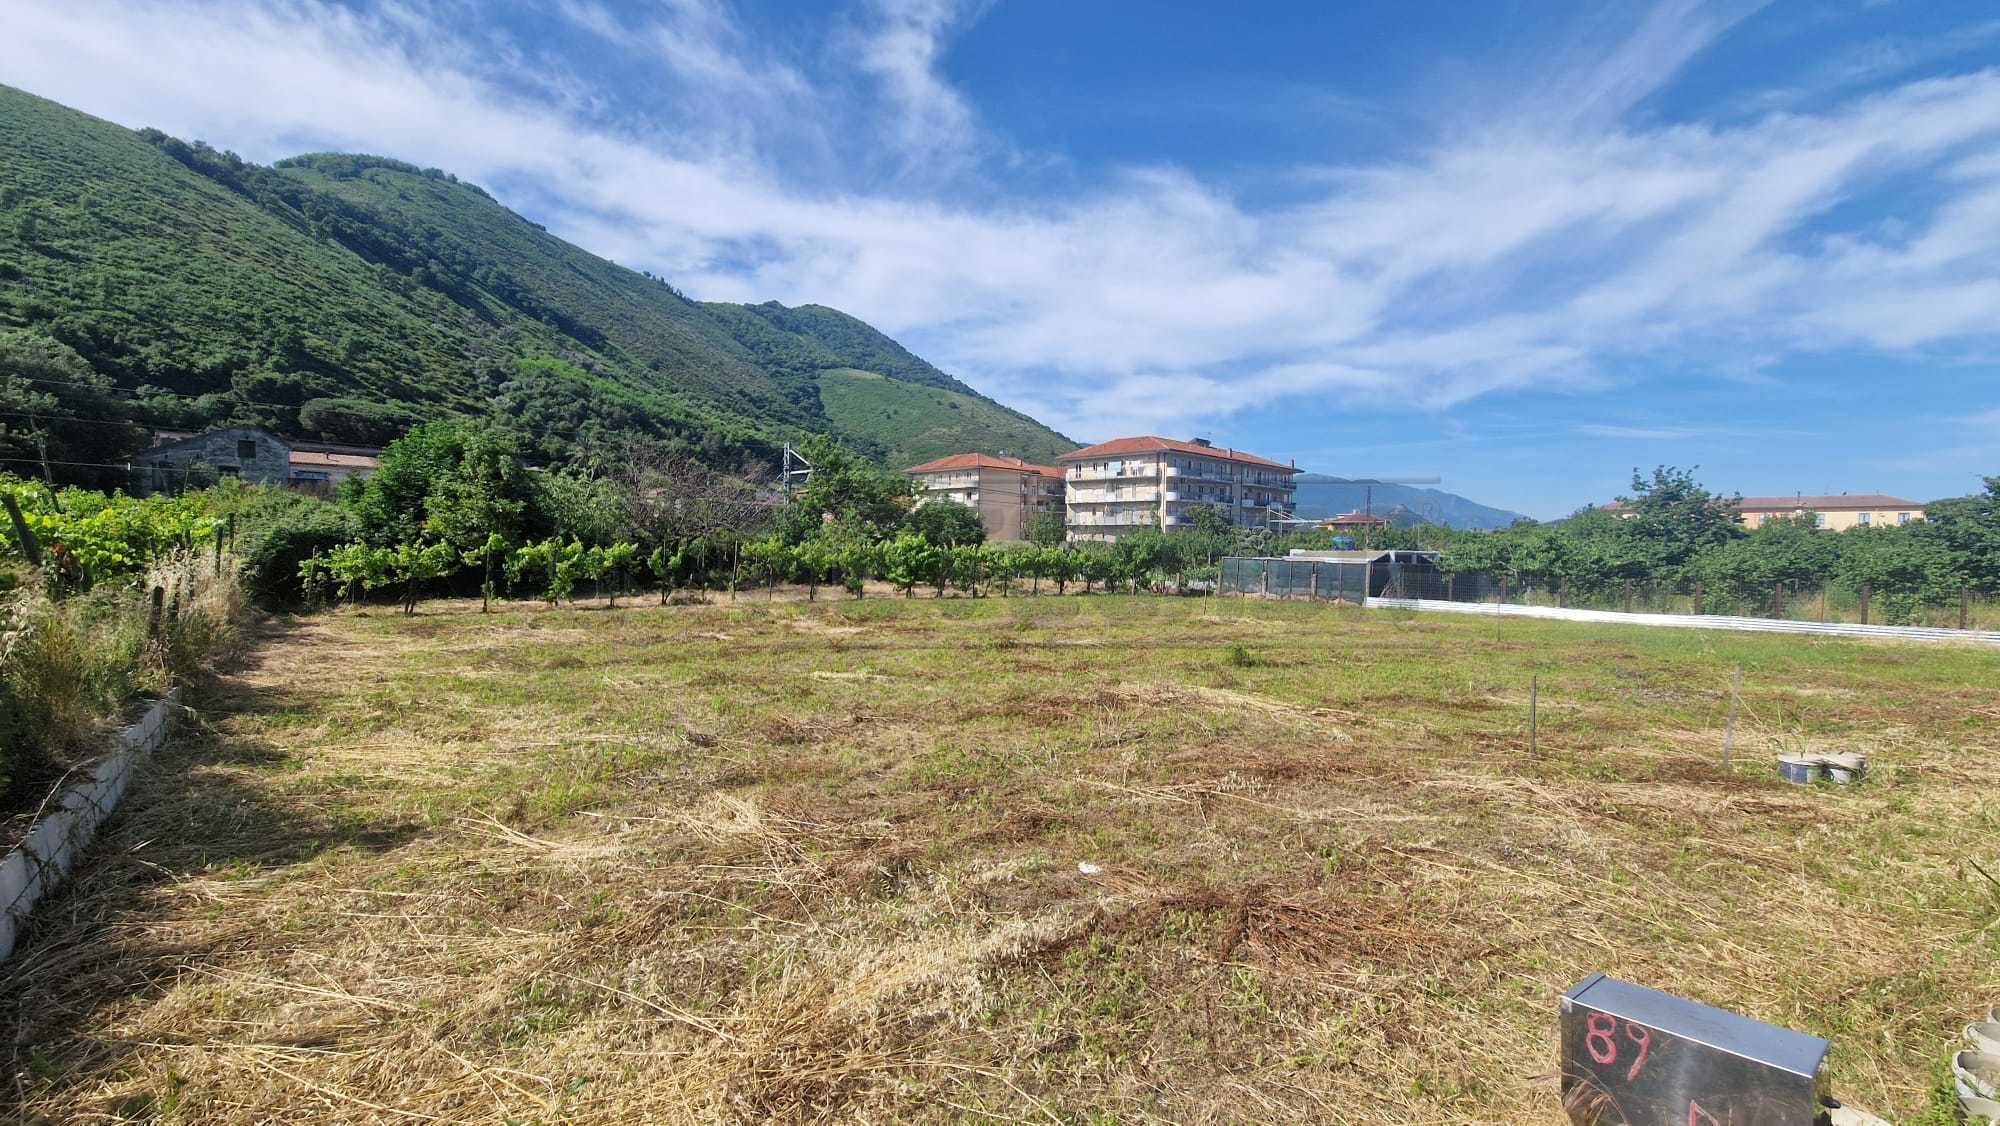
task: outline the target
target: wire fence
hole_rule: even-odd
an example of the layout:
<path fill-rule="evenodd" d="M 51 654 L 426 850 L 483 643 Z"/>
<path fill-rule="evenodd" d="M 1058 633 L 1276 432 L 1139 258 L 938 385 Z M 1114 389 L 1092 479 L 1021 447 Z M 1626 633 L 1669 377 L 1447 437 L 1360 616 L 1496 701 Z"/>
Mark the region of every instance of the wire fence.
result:
<path fill-rule="evenodd" d="M 1698 581 L 1613 580 L 1583 583 L 1570 580 L 1525 578 L 1479 572 L 1411 572 L 1399 576 L 1402 592 L 1376 596 L 1677 615 L 1721 615 L 1823 623 L 1899 625 L 1980 630 L 2000 629 L 2000 600 L 1967 589 L 1929 592 L 1877 591 L 1867 584 L 1780 582 L 1766 588 L 1712 587 Z"/>

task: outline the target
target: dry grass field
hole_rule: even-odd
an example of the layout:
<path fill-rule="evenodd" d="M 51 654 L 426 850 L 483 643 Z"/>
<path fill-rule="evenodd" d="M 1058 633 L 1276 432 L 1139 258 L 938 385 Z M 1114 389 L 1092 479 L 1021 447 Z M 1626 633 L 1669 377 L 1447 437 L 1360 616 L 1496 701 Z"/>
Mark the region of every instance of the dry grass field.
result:
<path fill-rule="evenodd" d="M 1832 1038 L 1835 1090 L 1902 1123 L 1934 1118 L 1941 1057 L 1969 1017 L 2000 997 L 2000 653 L 1973 649 L 1449 618 L 1293 604 L 1095 596 L 546 609 L 429 603 L 417 617 L 353 610 L 269 624 L 233 673 L 203 689 L 200 718 L 155 762 L 73 890 L 48 902 L 0 981 L 9 1095 L 29 1122 L 1251 1121 L 1556 1123 L 1556 995 L 1595 969 Z M 1775 753 L 1824 746 L 1870 754 L 1864 786 L 1797 788 L 1774 779 Z M 1719 764 L 1731 668 L 1742 667 L 1745 699 L 1733 770 Z M 1538 746 L 1526 730 L 1529 677 L 1541 684 Z"/>

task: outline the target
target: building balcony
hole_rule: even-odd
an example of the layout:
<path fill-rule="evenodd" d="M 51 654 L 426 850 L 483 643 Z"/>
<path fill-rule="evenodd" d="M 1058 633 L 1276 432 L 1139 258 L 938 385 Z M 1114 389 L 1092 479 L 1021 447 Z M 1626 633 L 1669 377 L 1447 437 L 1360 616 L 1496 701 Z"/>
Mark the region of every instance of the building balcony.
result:
<path fill-rule="evenodd" d="M 1153 504 L 1159 500 L 1158 491 L 1153 489 L 1135 489 L 1113 494 L 1072 491 L 1067 498 L 1068 504 Z"/>
<path fill-rule="evenodd" d="M 1074 469 L 1067 471 L 1065 479 L 1069 482 L 1111 480 L 1154 479 L 1161 475 L 1158 466 L 1151 467 L 1126 467 L 1115 473 L 1104 470 L 1089 471 Z"/>

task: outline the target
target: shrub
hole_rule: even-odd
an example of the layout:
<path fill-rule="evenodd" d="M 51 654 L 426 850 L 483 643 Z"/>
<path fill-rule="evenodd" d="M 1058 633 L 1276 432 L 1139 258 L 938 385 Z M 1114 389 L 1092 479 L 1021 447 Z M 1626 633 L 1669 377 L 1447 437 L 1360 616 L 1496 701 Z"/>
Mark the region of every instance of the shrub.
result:
<path fill-rule="evenodd" d="M 219 576 L 186 554 L 164 560 L 139 581 L 103 586 L 58 602 L 33 589 L 21 590 L 0 604 L 0 787 L 13 788 L 34 784 L 101 749 L 94 736 L 137 695 L 162 693 L 234 646 L 243 608 L 241 589 L 232 569 Z M 179 593 L 164 606 L 159 639 L 148 641 L 151 587 L 171 587 Z"/>
<path fill-rule="evenodd" d="M 299 605 L 306 596 L 300 581 L 300 564 L 304 560 L 358 538 L 360 525 L 345 507 L 298 496 L 289 504 L 278 506 L 252 523 L 242 534 L 239 551 L 245 584 L 251 597 L 274 604 Z"/>

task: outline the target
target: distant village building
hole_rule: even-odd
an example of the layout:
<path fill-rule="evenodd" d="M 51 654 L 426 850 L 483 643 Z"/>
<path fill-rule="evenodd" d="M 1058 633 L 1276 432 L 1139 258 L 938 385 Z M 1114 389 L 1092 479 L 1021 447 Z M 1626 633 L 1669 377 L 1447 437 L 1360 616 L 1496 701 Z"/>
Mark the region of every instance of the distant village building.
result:
<path fill-rule="evenodd" d="M 1810 515 L 1818 528 L 1842 532 L 1857 527 L 1905 525 L 1925 519 L 1924 506 L 1917 502 L 1880 494 L 1796 495 L 1744 497 L 1736 507 L 1737 520 L 1753 531 L 1775 517 L 1794 519 Z M 1632 518 L 1637 513 L 1629 506 L 1618 501 L 1602 507 L 1604 511 L 1621 518 Z"/>
<path fill-rule="evenodd" d="M 1206 439 L 1185 441 L 1146 436 L 1115 439 L 1074 451 L 1058 459 L 1065 467 L 1067 527 L 1070 539 L 1111 540 L 1139 528 L 1170 530 L 1192 526 L 1197 508 L 1211 505 L 1236 527 L 1269 527 L 1291 516 L 1297 467 L 1236 450 L 1216 447 Z"/>
<path fill-rule="evenodd" d="M 1367 513 L 1347 512 L 1320 521 L 1318 526 L 1322 529 L 1340 532 L 1357 533 L 1386 528 L 1393 523 L 1388 517 Z"/>
<path fill-rule="evenodd" d="M 918 501 L 949 500 L 972 507 L 980 513 L 989 541 L 1019 541 L 1025 539 L 1029 522 L 1040 512 L 1061 511 L 1065 494 L 1061 469 L 1029 463 L 1017 458 L 969 453 L 946 457 L 909 468 L 906 473 L 916 481 L 922 491 Z"/>
<path fill-rule="evenodd" d="M 232 427 L 198 434 L 180 431 L 155 431 L 154 446 L 132 458 L 135 491 L 141 495 L 180 491 L 191 474 L 230 478 L 327 495 L 348 477 L 366 477 L 379 468 L 381 450 L 287 439 L 258 428 Z"/>

